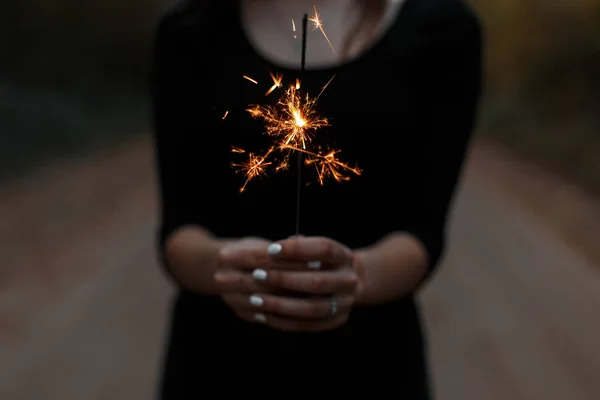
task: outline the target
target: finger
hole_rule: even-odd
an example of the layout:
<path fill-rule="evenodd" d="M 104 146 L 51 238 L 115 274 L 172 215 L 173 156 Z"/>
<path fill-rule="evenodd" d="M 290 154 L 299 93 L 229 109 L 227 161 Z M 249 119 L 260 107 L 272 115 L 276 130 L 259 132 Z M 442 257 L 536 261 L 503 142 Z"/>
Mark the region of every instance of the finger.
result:
<path fill-rule="evenodd" d="M 309 272 L 270 270 L 268 271 L 259 269 L 254 271 L 252 275 L 253 279 L 271 286 L 302 293 L 308 293 L 322 295 L 335 294 L 354 293 L 359 280 L 353 270 L 337 270 L 331 271 Z"/>
<path fill-rule="evenodd" d="M 221 270 L 215 274 L 214 279 L 220 293 L 227 293 L 231 292 L 236 293 L 245 293 L 249 295 L 253 293 L 264 293 L 264 292 L 276 294 L 285 293 L 285 290 L 274 287 L 269 287 L 253 278 L 251 274 L 236 270 Z"/>
<path fill-rule="evenodd" d="M 234 310 L 235 314 L 240 318 L 247 322 L 255 324 L 266 324 L 267 317 L 263 314 L 258 313 L 244 312 Z"/>
<path fill-rule="evenodd" d="M 314 320 L 321 319 L 326 319 L 330 317 L 332 312 L 332 307 L 331 300 L 327 298 L 305 298 L 305 299 L 272 295 L 267 293 L 255 294 L 251 296 L 237 293 L 228 293 L 223 296 L 224 301 L 232 308 L 238 310 L 254 311 L 256 313 L 260 313 L 279 316 L 285 318 Z M 336 297 L 337 305 L 336 313 L 349 313 L 353 304 L 353 296 L 348 295 Z"/>
<path fill-rule="evenodd" d="M 299 238 L 289 239 L 274 243 L 269 246 L 267 250 L 268 254 L 275 259 L 284 260 L 297 260 L 306 261 L 319 260 L 325 264 L 336 265 L 349 263 L 353 256 L 352 251 L 345 246 L 331 239 L 319 237 L 301 237 Z"/>
<path fill-rule="evenodd" d="M 295 270 L 300 271 L 310 269 L 320 269 L 322 264 L 320 261 L 315 261 L 303 262 L 278 259 L 274 259 L 269 256 L 269 249 L 266 245 L 257 246 L 254 244 L 236 244 L 229 247 L 223 248 L 219 255 L 219 266 L 223 269 L 228 269 L 253 270 L 258 268 L 267 269 Z"/>
<path fill-rule="evenodd" d="M 348 321 L 349 315 L 347 314 L 339 314 L 335 317 L 330 319 L 312 321 L 304 320 L 298 320 L 283 318 L 278 316 L 259 313 L 245 312 L 237 312 L 236 314 L 241 318 L 249 322 L 254 323 L 263 324 L 275 329 L 290 332 L 318 332 L 332 330 L 341 326 Z"/>
<path fill-rule="evenodd" d="M 322 266 L 322 262 L 318 260 L 312 260 L 314 261 L 309 261 L 306 263 L 309 269 L 315 270 L 319 270 Z M 299 235 L 293 235 L 288 238 L 289 239 L 296 239 L 305 237 L 305 235 Z"/>
<path fill-rule="evenodd" d="M 317 270 L 321 269 L 322 265 L 322 261 L 293 261 L 274 259 L 270 259 L 266 268 L 272 270 L 298 271 Z"/>
<path fill-rule="evenodd" d="M 227 269 L 250 268 L 263 268 L 268 265 L 270 258 L 267 250 L 268 246 L 263 243 L 252 241 L 240 241 L 224 247 L 219 251 L 218 259 L 219 267 Z"/>

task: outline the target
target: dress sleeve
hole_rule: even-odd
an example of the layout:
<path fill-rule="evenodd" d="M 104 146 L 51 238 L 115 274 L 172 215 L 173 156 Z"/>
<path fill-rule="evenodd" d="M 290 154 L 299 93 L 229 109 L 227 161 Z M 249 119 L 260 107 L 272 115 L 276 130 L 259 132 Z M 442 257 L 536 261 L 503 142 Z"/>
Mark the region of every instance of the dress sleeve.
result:
<path fill-rule="evenodd" d="M 481 65 L 482 32 L 478 19 L 469 9 L 461 8 L 458 12 L 454 11 L 437 13 L 436 17 L 430 19 L 422 34 L 427 44 L 422 46 L 421 81 L 417 97 L 420 123 L 418 134 L 425 138 L 426 142 L 424 154 L 415 169 L 418 173 L 419 179 L 414 181 L 414 187 L 409 189 L 411 194 L 408 231 L 418 238 L 424 245 L 429 255 L 428 274 L 432 272 L 442 257 L 445 245 L 445 234 L 449 211 L 471 137 L 473 132 L 482 78 Z"/>
<path fill-rule="evenodd" d="M 209 99 L 211 89 L 210 84 L 197 78 L 199 73 L 198 62 L 194 48 L 194 33 L 185 31 L 178 23 L 168 16 L 159 23 L 155 38 L 152 62 L 151 87 L 155 157 L 157 172 L 160 207 L 158 242 L 160 255 L 164 257 L 163 250 L 165 240 L 178 228 L 185 225 L 210 225 L 211 213 L 207 212 L 215 201 L 214 193 L 218 192 L 217 184 L 218 178 L 204 172 L 208 170 L 215 157 L 208 146 L 214 145 L 202 139 L 211 128 L 214 116 Z"/>

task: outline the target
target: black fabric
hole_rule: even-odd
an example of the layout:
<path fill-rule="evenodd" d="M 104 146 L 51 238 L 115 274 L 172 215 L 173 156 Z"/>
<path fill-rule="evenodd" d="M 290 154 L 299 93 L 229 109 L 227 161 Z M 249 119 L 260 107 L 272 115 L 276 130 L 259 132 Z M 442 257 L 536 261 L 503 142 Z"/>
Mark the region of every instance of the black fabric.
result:
<path fill-rule="evenodd" d="M 407 0 L 389 32 L 366 54 L 339 68 L 308 71 L 302 77 L 302 88 L 315 96 L 335 73 L 335 78 L 320 98 L 316 110 L 332 123 L 318 132 L 316 141 L 341 149 L 340 158 L 363 169 L 363 175 L 341 183 L 330 181 L 321 187 L 310 169 L 303 169 L 301 234 L 329 236 L 353 248 L 368 246 L 392 231 L 406 231 L 415 235 L 429 252 L 431 273 L 443 255 L 447 215 L 471 136 L 481 84 L 481 29 L 477 18 L 461 0 Z M 183 225 L 199 224 L 224 237 L 260 236 L 277 241 L 294 233 L 296 206 L 296 162 L 288 170 L 251 182 L 244 193 L 239 192 L 245 177 L 234 173 L 231 164 L 242 160 L 230 150 L 232 146 L 259 152 L 270 144 L 260 121 L 253 120 L 245 110 L 248 105 L 277 101 L 277 92 L 266 98 L 270 72 L 283 74 L 285 83 L 294 82 L 299 72 L 276 67 L 256 54 L 241 30 L 236 1 L 182 3 L 163 18 L 157 34 L 152 85 L 154 104 L 156 150 L 162 209 L 159 249 L 171 232 Z M 427 390 L 423 343 L 417 310 L 413 298 L 401 299 L 389 304 L 355 310 L 349 323 L 336 331 L 309 335 L 282 333 L 241 322 L 216 298 L 182 292 L 176 298 L 164 372 L 163 399 L 199 398 L 208 388 L 264 395 L 274 385 L 299 385 L 308 390 L 317 382 L 334 391 L 365 389 L 388 392 L 395 398 L 425 399 Z M 251 377 L 268 381 L 267 387 L 235 384 Z M 245 74 L 265 84 L 255 86 L 242 78 Z M 337 372 L 345 379 L 320 379 Z"/>

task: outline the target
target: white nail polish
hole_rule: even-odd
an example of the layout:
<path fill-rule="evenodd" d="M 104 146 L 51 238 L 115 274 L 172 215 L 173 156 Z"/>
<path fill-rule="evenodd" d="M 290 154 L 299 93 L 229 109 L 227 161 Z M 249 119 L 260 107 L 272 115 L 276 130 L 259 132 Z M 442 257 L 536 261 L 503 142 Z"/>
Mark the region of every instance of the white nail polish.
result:
<path fill-rule="evenodd" d="M 250 304 L 255 307 L 262 307 L 264 304 L 264 300 L 259 296 L 254 295 L 256 296 L 250 296 Z"/>
<path fill-rule="evenodd" d="M 266 323 L 266 316 L 263 314 L 255 314 L 254 317 L 255 320 L 260 323 Z"/>
<path fill-rule="evenodd" d="M 255 280 L 264 281 L 267 279 L 267 271 L 261 269 L 257 269 L 253 271 L 252 275 Z"/>
<path fill-rule="evenodd" d="M 268 254 L 271 255 L 277 255 L 281 253 L 282 249 L 282 245 L 278 243 L 274 243 L 270 245 L 269 245 L 267 249 Z"/>
<path fill-rule="evenodd" d="M 307 264 L 308 268 L 311 269 L 316 270 L 320 269 L 322 265 L 321 261 L 316 260 L 314 261 L 309 261 Z"/>

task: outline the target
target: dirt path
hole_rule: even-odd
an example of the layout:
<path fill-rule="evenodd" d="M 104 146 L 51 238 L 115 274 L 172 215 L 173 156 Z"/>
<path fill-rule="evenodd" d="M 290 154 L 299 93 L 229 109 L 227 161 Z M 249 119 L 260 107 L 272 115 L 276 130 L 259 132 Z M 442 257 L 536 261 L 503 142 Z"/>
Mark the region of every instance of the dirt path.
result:
<path fill-rule="evenodd" d="M 0 399 L 21 400 L 49 400 L 152 399 L 170 289 L 156 266 L 153 238 L 156 205 L 149 147 L 147 141 L 136 141 L 125 145 L 109 155 L 57 164 L 41 173 L 0 192 L 1 237 L 0 264 Z"/>
<path fill-rule="evenodd" d="M 152 247 L 156 206 L 149 146 L 145 140 L 137 140 L 106 156 L 60 163 L 26 180 L 0 189 L 0 399 L 23 400 L 50 400 L 151 399 L 158 370 L 161 345 L 171 289 L 159 272 Z M 435 385 L 439 400 L 499 399 L 556 400 L 561 399 L 594 400 L 600 398 L 598 375 L 600 368 L 600 274 L 579 254 L 570 248 L 530 207 L 535 206 L 530 192 L 525 202 L 515 200 L 515 183 L 508 188 L 504 183 L 515 163 L 506 167 L 506 157 L 481 145 L 474 153 L 453 217 L 451 249 L 442 268 L 422 296 L 431 347 Z"/>
<path fill-rule="evenodd" d="M 492 400 L 562 400 L 566 399 L 591 400 L 600 398 L 600 345 L 600 274 L 598 268 L 567 244 L 569 236 L 559 235 L 556 227 L 567 221 L 560 218 L 562 214 L 548 204 L 535 209 L 539 195 L 552 196 L 554 188 L 538 171 L 520 170 L 515 172 L 498 154 L 482 147 L 474 155 L 454 211 L 449 254 L 439 273 L 422 295 L 430 338 L 436 389 L 441 400 L 481 399 Z M 562 187 L 563 211 L 578 204 L 573 202 L 583 198 L 578 191 L 567 196 L 568 187 Z M 527 188 L 518 189 L 526 177 L 534 175 L 538 178 Z M 510 178 L 514 185 L 498 182 L 498 178 Z M 551 217 L 552 225 L 542 221 L 541 216 Z M 539 193 L 535 186 L 545 188 Z M 517 189 L 519 201 L 514 196 Z"/>

